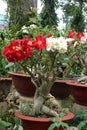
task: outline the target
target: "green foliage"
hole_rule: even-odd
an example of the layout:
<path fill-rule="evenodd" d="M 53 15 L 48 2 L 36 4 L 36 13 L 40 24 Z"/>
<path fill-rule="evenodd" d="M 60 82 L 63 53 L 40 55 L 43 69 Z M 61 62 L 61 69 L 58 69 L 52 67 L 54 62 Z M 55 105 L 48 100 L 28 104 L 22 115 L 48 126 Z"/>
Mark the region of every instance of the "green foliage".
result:
<path fill-rule="evenodd" d="M 13 125 L 15 124 L 14 111 L 13 109 L 12 111 L 13 107 L 8 107 L 6 111 L 5 111 L 3 115 L 1 115 L 1 119 L 6 122 L 10 122 L 12 126 Z"/>
<path fill-rule="evenodd" d="M 8 74 L 8 70 L 9 72 L 10 68 L 5 68 L 8 63 L 8 62 L 4 56 L 2 54 L 2 50 L 6 43 L 5 44 L 5 40 L 9 32 L 6 31 L 8 30 L 0 30 L 0 76 L 7 76 Z M 10 34 L 9 35 L 10 37 Z"/>
<path fill-rule="evenodd" d="M 84 11 L 85 13 L 84 9 L 85 11 L 84 2 L 86 1 L 81 1 L 77 0 L 74 2 L 72 2 L 71 0 L 69 1 L 66 2 L 68 3 L 61 5 L 65 15 L 64 19 L 63 17 L 64 22 L 68 22 L 68 26 L 70 24 L 72 29 L 76 29 L 74 30 L 79 31 L 83 32 L 86 26 L 85 23 L 85 18 Z M 79 3 L 79 4 L 75 2 L 78 1 Z"/>
<path fill-rule="evenodd" d="M 13 130 L 19 130 L 19 126 L 21 125 L 21 120 L 17 118 L 15 118 L 15 128 L 14 126 Z"/>
<path fill-rule="evenodd" d="M 63 116 L 65 116 L 65 113 L 61 112 L 59 116 L 60 117 L 58 121 L 56 118 L 51 118 L 52 123 L 53 122 L 48 129 L 49 130 L 53 130 L 55 128 L 65 128 L 63 129 L 68 128 L 69 128 L 69 125 L 66 123 L 62 121 Z"/>
<path fill-rule="evenodd" d="M 58 1 L 56 0 L 42 0 L 43 5 L 44 5 L 40 14 L 41 20 L 41 24 L 43 27 L 48 25 L 50 27 L 55 26 L 53 27 L 57 27 L 58 22 L 58 18 L 56 13 L 55 10 L 58 6 Z"/>
<path fill-rule="evenodd" d="M 76 113 L 76 116 L 81 116 L 79 117 L 83 118 L 87 120 L 87 110 L 82 109 Z"/>
<path fill-rule="evenodd" d="M 31 19 L 29 18 L 33 18 L 37 16 L 37 10 L 35 9 L 33 3 L 32 5 L 33 1 L 29 0 L 31 1 L 27 0 L 26 1 L 24 0 L 18 0 L 12 1 L 14 0 L 8 0 L 7 3 L 7 8 L 8 22 L 9 28 L 15 32 L 19 30 L 20 30 L 23 25 L 30 24 L 27 22 Z"/>
<path fill-rule="evenodd" d="M 13 130 L 19 130 L 19 126 L 21 125 L 21 120 L 17 118 L 14 118 L 14 114 L 11 113 L 6 111 L 3 116 L 2 119 L 0 117 L 0 128 L 2 129 L 9 128 Z M 15 127 L 14 128 L 14 126 L 15 126 Z"/>
<path fill-rule="evenodd" d="M 85 121 L 81 121 L 78 126 L 77 126 L 79 130 L 87 130 L 87 121 L 83 120 Z"/>
<path fill-rule="evenodd" d="M 11 126 L 12 124 L 9 122 L 3 121 L 5 120 L 0 119 L 0 128 L 3 129 Z"/>
<path fill-rule="evenodd" d="M 63 8 L 65 16 L 68 17 L 68 16 L 72 16 L 74 11 L 76 7 L 75 4 L 71 3 L 66 3 L 68 4 L 65 4 Z"/>
<path fill-rule="evenodd" d="M 87 110 L 82 109 L 76 113 L 75 116 L 74 120 L 70 121 L 69 125 L 70 123 L 71 127 L 72 125 L 77 127 L 78 129 L 79 130 L 87 130 Z"/>
<path fill-rule="evenodd" d="M 5 129 L 3 128 L 9 128 L 11 130 L 19 130 L 19 125 L 20 127 L 21 123 L 20 119 L 16 118 L 14 114 L 15 112 L 14 107 L 15 106 L 11 103 L 10 102 L 7 108 L 2 115 L 2 111 L 0 109 L 0 128 Z M 15 127 L 14 128 L 14 126 L 15 126 Z M 7 130 L 8 129 L 6 129 L 6 130 Z"/>
<path fill-rule="evenodd" d="M 78 115 L 82 120 L 82 122 L 81 120 L 77 126 L 79 130 L 87 130 L 86 127 L 87 129 L 87 110 L 83 110 L 83 109 L 77 113 L 77 117 Z"/>
<path fill-rule="evenodd" d="M 45 37 L 46 37 L 48 33 L 52 33 L 54 36 L 58 36 L 59 34 L 58 35 L 59 31 L 53 27 L 49 28 L 48 26 L 43 27 L 35 25 L 34 26 L 36 27 L 33 27 L 27 26 L 25 30 L 28 32 L 28 37 L 32 39 L 34 39 L 36 35 L 39 35 L 40 34 L 44 36 Z M 22 35 L 25 35 L 23 32 L 22 28 L 20 31 Z M 32 25 L 32 24 L 31 23 L 31 25 Z"/>
<path fill-rule="evenodd" d="M 71 22 L 71 28 L 76 30 L 77 32 L 81 31 L 79 32 L 83 32 L 85 28 L 84 15 L 83 15 L 80 7 L 78 6 L 77 6 L 74 11 L 74 15 L 70 22 Z"/>

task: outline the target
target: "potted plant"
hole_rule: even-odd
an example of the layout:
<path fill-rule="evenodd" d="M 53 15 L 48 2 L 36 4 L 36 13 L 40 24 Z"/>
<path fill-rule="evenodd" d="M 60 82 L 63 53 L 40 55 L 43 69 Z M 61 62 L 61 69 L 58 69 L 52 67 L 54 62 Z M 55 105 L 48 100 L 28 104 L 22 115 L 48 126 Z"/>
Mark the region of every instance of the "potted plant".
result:
<path fill-rule="evenodd" d="M 78 104 L 87 106 L 87 93 L 86 95 L 87 91 L 87 34 L 86 34 L 82 32 L 75 32 L 75 30 L 72 30 L 68 32 L 68 37 L 71 38 L 70 45 L 71 43 L 71 48 L 73 52 L 73 55 L 76 59 L 77 60 L 79 61 L 79 66 L 81 67 L 80 70 L 80 75 L 75 78 L 74 76 L 74 80 L 72 81 L 67 82 L 67 83 L 70 87 L 71 94 L 72 94 L 75 99 L 76 103 Z"/>
<path fill-rule="evenodd" d="M 51 122 L 50 123 L 49 117 L 55 117 L 58 119 L 59 119 L 59 115 L 62 110 L 58 102 L 55 98 L 55 97 L 50 94 L 51 89 L 56 79 L 57 77 L 58 79 L 58 73 L 60 73 L 61 63 L 61 58 L 66 62 L 65 58 L 66 58 L 68 54 L 67 55 L 68 45 L 67 40 L 63 37 L 55 37 L 50 34 L 44 36 L 40 34 L 33 39 L 29 39 L 28 37 L 20 39 L 15 39 L 9 44 L 5 46 L 2 52 L 9 62 L 13 62 L 16 66 L 21 66 L 23 71 L 27 74 L 31 76 L 31 80 L 34 85 L 36 88 L 34 95 L 34 97 L 32 98 L 21 95 L 20 98 L 20 111 L 22 111 L 15 114 L 15 115 L 22 120 L 23 126 L 26 130 L 30 129 L 34 130 L 36 127 L 40 128 L 37 124 L 41 124 L 38 122 L 40 121 L 42 124 L 41 130 L 42 129 L 47 129 Z M 75 116 L 71 113 L 64 112 L 67 114 L 64 117 L 64 121 L 72 119 Z M 32 123 L 33 119 L 36 125 L 34 127 L 28 124 L 28 125 L 26 124 L 30 122 Z M 44 122 L 48 122 L 46 127 L 47 128 L 43 128 L 43 124 L 44 126 L 45 127 Z M 26 119 L 27 121 L 27 123 L 25 121 Z M 38 118 L 39 121 L 38 121 L 37 121 Z M 46 116 L 46 120 L 45 118 Z"/>

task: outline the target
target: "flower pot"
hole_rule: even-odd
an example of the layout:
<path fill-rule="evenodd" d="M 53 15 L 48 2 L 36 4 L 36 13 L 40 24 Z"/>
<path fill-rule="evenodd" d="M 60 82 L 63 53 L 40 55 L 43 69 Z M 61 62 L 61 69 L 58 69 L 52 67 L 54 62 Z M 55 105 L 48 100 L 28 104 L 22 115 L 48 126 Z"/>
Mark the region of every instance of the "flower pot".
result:
<path fill-rule="evenodd" d="M 10 76 L 11 75 L 14 86 L 17 91 L 20 95 L 28 97 L 32 97 L 34 95 L 35 91 L 35 87 L 33 83 L 31 81 L 31 77 L 28 75 L 23 74 L 23 73 L 9 72 Z"/>
<path fill-rule="evenodd" d="M 63 99 L 69 96 L 70 95 L 70 91 L 68 85 L 67 83 L 66 85 L 67 80 L 56 80 L 53 86 L 52 85 L 51 94 L 53 95 L 57 98 Z"/>
<path fill-rule="evenodd" d="M 10 78 L 0 77 L 0 91 L 1 93 L 0 94 L 2 93 L 3 95 L 0 95 L 1 98 L 1 96 L 5 95 L 5 98 L 7 96 L 10 91 L 12 84 L 12 78 Z"/>
<path fill-rule="evenodd" d="M 36 89 L 34 85 L 31 81 L 31 77 L 28 75 L 22 74 L 24 73 L 9 72 L 10 76 L 11 75 L 13 82 L 14 86 L 19 93 L 20 93 L 20 95 L 28 97 L 30 97 L 34 96 L 35 91 Z M 51 93 L 52 95 L 58 98 L 59 98 L 63 99 L 69 96 L 70 94 L 69 88 L 67 84 L 65 82 L 68 80 L 56 80 L 53 86 L 52 85 Z"/>
<path fill-rule="evenodd" d="M 17 111 L 16 113 L 15 111 L 15 116 L 20 119 L 21 119 L 23 128 L 25 129 L 23 130 L 48 130 L 49 126 L 53 123 L 50 121 L 50 118 L 45 118 L 41 117 L 43 118 L 39 117 L 32 117 L 23 115 L 21 112 Z M 70 112 L 69 112 L 63 117 L 63 121 L 66 122 L 74 118 L 74 114 Z M 62 126 L 61 128 L 54 128 L 54 130 L 63 130 Z M 58 120 L 60 119 L 58 118 L 57 118 Z"/>
<path fill-rule="evenodd" d="M 67 82 L 68 86 L 69 85 L 71 93 L 75 100 L 75 101 L 77 104 L 87 106 L 87 84 L 82 84 L 78 83 L 75 81 L 76 82 L 72 81 Z"/>

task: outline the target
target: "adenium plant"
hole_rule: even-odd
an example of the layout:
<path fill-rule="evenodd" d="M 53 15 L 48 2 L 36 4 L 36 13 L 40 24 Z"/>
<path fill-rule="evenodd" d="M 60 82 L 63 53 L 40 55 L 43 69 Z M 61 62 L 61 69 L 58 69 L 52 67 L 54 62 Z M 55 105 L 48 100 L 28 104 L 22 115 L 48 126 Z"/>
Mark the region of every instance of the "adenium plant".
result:
<path fill-rule="evenodd" d="M 81 75 L 81 77 L 82 78 L 78 79 L 78 81 L 83 83 L 87 83 L 87 34 L 83 32 L 77 32 L 74 30 L 70 30 L 68 33 L 69 43 L 70 43 L 73 54 L 73 55 L 79 62 L 83 68 Z"/>
<path fill-rule="evenodd" d="M 12 62 L 17 65 L 21 66 L 23 70 L 31 76 L 32 80 L 32 81 L 36 87 L 36 91 L 34 97 L 34 105 L 32 109 L 34 110 L 34 114 L 40 114 L 41 112 L 48 115 L 57 117 L 60 110 L 60 106 L 54 97 L 50 93 L 51 88 L 55 81 L 57 76 L 58 76 L 58 73 L 60 73 L 60 68 L 62 67 L 61 62 L 61 58 L 63 62 L 64 61 L 66 54 L 67 56 L 68 43 L 65 37 L 58 37 L 56 38 L 51 35 L 53 34 L 48 34 L 47 37 L 43 37 L 42 35 L 38 35 L 32 40 L 28 38 L 19 39 L 15 39 L 9 44 L 5 46 L 2 52 L 9 62 Z"/>

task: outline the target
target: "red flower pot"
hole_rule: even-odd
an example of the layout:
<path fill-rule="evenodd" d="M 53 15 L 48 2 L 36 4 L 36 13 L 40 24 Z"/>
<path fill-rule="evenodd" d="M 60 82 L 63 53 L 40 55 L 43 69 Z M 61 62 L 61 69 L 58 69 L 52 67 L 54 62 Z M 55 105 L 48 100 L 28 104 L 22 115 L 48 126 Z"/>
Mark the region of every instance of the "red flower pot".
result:
<path fill-rule="evenodd" d="M 10 91 L 10 90 L 12 86 L 12 78 L 10 78 L 0 77 L 0 92 L 4 92 L 3 93 L 6 97 Z M 0 96 L 1 96 L 1 95 L 0 94 Z"/>
<path fill-rule="evenodd" d="M 68 86 L 69 85 L 71 93 L 75 100 L 75 101 L 77 104 L 87 106 L 87 84 L 80 84 L 76 82 L 72 81 L 67 82 Z"/>
<path fill-rule="evenodd" d="M 50 118 L 46 118 L 36 117 L 32 117 L 23 115 L 21 112 L 17 111 L 15 114 L 16 117 L 20 119 L 21 119 L 23 128 L 25 129 L 23 130 L 48 130 L 48 129 L 52 122 L 51 123 Z M 74 118 L 74 114 L 70 112 L 69 112 L 63 117 L 63 121 L 66 122 Z M 62 126 L 61 128 L 54 128 L 54 130 L 63 130 Z M 58 120 L 60 119 L 58 118 L 57 118 Z"/>
<path fill-rule="evenodd" d="M 35 91 L 35 89 L 36 89 L 34 85 L 31 81 L 31 77 L 28 75 L 23 74 L 23 73 L 9 72 L 10 76 L 11 75 L 14 86 L 17 91 L 20 95 L 28 97 L 32 97 L 34 95 Z"/>
<path fill-rule="evenodd" d="M 30 97 L 34 96 L 35 91 L 36 89 L 34 85 L 31 81 L 31 77 L 28 75 L 22 74 L 24 73 L 9 72 L 10 76 L 11 75 L 13 82 L 14 86 L 19 93 L 20 93 L 20 95 L 28 97 Z M 52 85 L 51 93 L 52 95 L 58 98 L 59 98 L 63 99 L 69 96 L 70 94 L 69 88 L 67 84 L 65 82 L 68 80 L 56 80 L 53 86 Z"/>
<path fill-rule="evenodd" d="M 70 94 L 70 92 L 68 84 L 66 84 L 67 80 L 56 80 L 53 86 L 52 85 L 51 93 L 52 95 L 58 98 L 63 99 L 69 96 Z"/>

